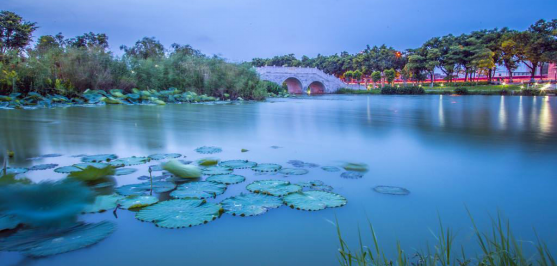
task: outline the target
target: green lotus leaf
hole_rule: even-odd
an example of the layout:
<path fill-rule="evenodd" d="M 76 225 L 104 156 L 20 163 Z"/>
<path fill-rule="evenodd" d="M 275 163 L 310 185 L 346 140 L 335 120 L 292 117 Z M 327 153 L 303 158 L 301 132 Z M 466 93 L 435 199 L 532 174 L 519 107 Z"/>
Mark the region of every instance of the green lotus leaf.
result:
<path fill-rule="evenodd" d="M 204 146 L 197 148 L 195 151 L 202 154 L 211 154 L 218 153 L 222 152 L 222 149 L 217 147 L 207 146 Z"/>
<path fill-rule="evenodd" d="M 281 199 L 277 197 L 268 195 L 261 194 L 245 193 L 240 194 L 240 195 L 225 199 L 221 203 L 225 212 L 233 215 L 246 216 L 253 216 L 262 214 L 266 212 L 270 209 L 280 207 L 283 203 Z"/>
<path fill-rule="evenodd" d="M 270 163 L 262 163 L 264 164 L 259 164 L 251 168 L 253 170 L 259 172 L 275 172 L 279 171 L 282 167 L 281 165 Z"/>
<path fill-rule="evenodd" d="M 100 155 L 96 155 L 86 156 L 82 157 L 81 161 L 84 162 L 101 162 L 110 161 L 114 160 L 118 158 L 118 156 L 114 154 L 98 154 Z"/>
<path fill-rule="evenodd" d="M 338 172 L 341 170 L 338 167 L 334 166 L 325 166 L 321 167 L 321 169 L 327 172 Z"/>
<path fill-rule="evenodd" d="M 351 179 L 358 179 L 362 178 L 364 174 L 362 172 L 352 171 L 346 171 L 348 172 L 343 172 L 341 175 L 342 178 Z"/>
<path fill-rule="evenodd" d="M 385 194 L 396 195 L 406 195 L 410 194 L 410 191 L 404 188 L 391 186 L 376 186 L 373 190 L 379 193 Z"/>
<path fill-rule="evenodd" d="M 81 169 L 84 169 L 90 166 L 97 168 L 104 168 L 110 165 L 106 163 L 102 163 L 98 162 L 96 163 L 82 163 L 74 164 L 73 166 L 77 167 Z"/>
<path fill-rule="evenodd" d="M 154 181 L 159 181 L 164 180 L 172 176 L 168 175 L 164 175 L 156 176 L 149 177 L 151 176 L 144 176 L 146 175 L 136 178 L 139 180 L 148 180 L 152 179 Z"/>
<path fill-rule="evenodd" d="M 237 184 L 245 181 L 245 177 L 240 175 L 230 174 L 226 174 L 222 175 L 213 175 L 207 178 L 206 181 L 207 181 L 224 184 L 226 185 Z"/>
<path fill-rule="evenodd" d="M 151 182 L 142 182 L 144 183 L 136 184 L 125 185 L 115 189 L 118 194 L 126 196 L 133 195 L 141 195 L 148 194 L 151 190 Z M 154 193 L 161 193 L 170 191 L 176 188 L 176 185 L 170 182 L 160 181 L 152 182 Z"/>
<path fill-rule="evenodd" d="M 163 228 L 178 228 L 189 227 L 203 224 L 216 219 L 220 216 L 223 210 L 220 204 L 213 203 L 198 199 L 176 199 L 161 202 L 143 209 L 136 214 L 136 218 L 143 221 L 152 222 L 156 225 Z"/>
<path fill-rule="evenodd" d="M 131 174 L 137 171 L 137 169 L 133 168 L 117 168 L 115 171 L 115 175 L 119 176 L 122 175 L 126 175 Z"/>
<path fill-rule="evenodd" d="M 157 197 L 151 196 L 133 195 L 131 195 L 121 199 L 116 203 L 119 205 L 119 208 L 126 209 L 133 209 L 140 208 L 155 204 L 159 201 Z"/>
<path fill-rule="evenodd" d="M 75 166 L 63 166 L 65 167 L 60 167 L 55 169 L 54 172 L 61 173 L 69 173 L 84 170 Z"/>
<path fill-rule="evenodd" d="M 363 163 L 346 163 L 343 167 L 344 169 L 348 171 L 363 172 L 367 172 L 368 170 L 368 165 Z"/>
<path fill-rule="evenodd" d="M 199 160 L 198 159 L 198 164 L 202 166 L 213 166 L 218 164 L 219 163 L 219 159 L 217 158 L 204 158 Z"/>
<path fill-rule="evenodd" d="M 300 168 L 282 168 L 279 172 L 286 175 L 303 175 L 308 173 L 308 170 Z"/>
<path fill-rule="evenodd" d="M 15 184 L 30 184 L 33 182 L 29 179 L 25 178 L 16 178 L 16 174 L 8 174 L 0 176 L 0 186 Z"/>
<path fill-rule="evenodd" d="M 221 165 L 219 166 L 235 169 L 243 169 L 255 167 L 257 164 L 257 163 L 246 160 L 230 160 L 228 161 L 224 161 L 218 164 Z"/>
<path fill-rule="evenodd" d="M 318 185 L 314 186 L 308 187 L 309 190 L 313 190 L 320 191 L 330 192 L 333 191 L 333 187 L 332 187 L 328 185 Z"/>
<path fill-rule="evenodd" d="M 210 166 L 212 167 L 208 167 L 202 170 L 202 173 L 206 175 L 220 175 L 229 174 L 233 172 L 233 169 L 225 167 L 217 166 Z"/>
<path fill-rule="evenodd" d="M 83 210 L 84 213 L 90 213 L 103 212 L 109 210 L 115 209 L 117 206 L 117 201 L 125 197 L 117 194 L 112 194 L 110 195 L 101 195 L 96 197 L 94 202 L 93 203 L 86 206 Z"/>
<path fill-rule="evenodd" d="M 21 224 L 20 220 L 18 219 L 14 216 L 10 215 L 6 215 L 0 214 L 0 231 L 13 229 L 17 227 L 20 223 Z"/>
<path fill-rule="evenodd" d="M 149 158 L 145 157 L 138 157 L 132 156 L 134 157 L 122 158 L 114 160 L 113 160 L 108 164 L 115 166 L 129 166 L 143 164 L 149 162 Z"/>
<path fill-rule="evenodd" d="M 79 223 L 69 227 L 45 229 L 33 229 L 21 230 L 7 237 L 0 240 L 0 250 L 14 251 L 18 251 L 32 257 L 42 257 L 54 255 L 72 251 L 87 247 L 97 243 L 101 241 L 113 233 L 116 227 L 112 222 L 103 221 L 98 223 L 90 224 Z"/>
<path fill-rule="evenodd" d="M 319 180 L 314 180 L 310 181 L 305 181 L 297 183 L 297 185 L 304 187 L 310 187 L 315 186 L 324 185 L 324 182 Z"/>
<path fill-rule="evenodd" d="M 163 169 L 169 172 L 178 177 L 183 178 L 197 178 L 201 177 L 202 173 L 201 169 L 197 166 L 193 165 L 186 165 L 176 160 L 170 160 L 170 161 L 164 164 L 163 165 Z"/>
<path fill-rule="evenodd" d="M 321 191 L 306 191 L 304 192 L 294 193 L 284 197 L 283 200 L 287 206 L 301 210 L 313 211 L 322 210 L 326 208 L 340 207 L 346 204 L 347 200 L 342 196 L 334 193 Z"/>
<path fill-rule="evenodd" d="M 78 171 L 71 172 L 68 176 L 68 178 L 71 178 L 76 179 L 82 181 L 92 181 L 104 178 L 111 176 L 115 174 L 115 169 L 111 166 L 107 166 L 103 168 L 98 168 L 91 166 L 87 166 L 85 169 Z"/>
<path fill-rule="evenodd" d="M 58 166 L 58 164 L 41 164 L 37 165 L 34 165 L 28 169 L 31 170 L 35 170 L 33 171 L 40 170 L 45 170 L 54 168 Z"/>
<path fill-rule="evenodd" d="M 224 193 L 226 189 L 226 185 L 224 184 L 211 182 L 201 181 L 196 182 L 191 182 L 183 184 L 178 186 L 177 189 L 170 193 L 170 196 L 174 198 L 198 198 L 202 199 L 207 198 L 213 198 Z"/>
<path fill-rule="evenodd" d="M 246 187 L 249 191 L 256 193 L 266 194 L 274 196 L 283 196 L 291 193 L 300 192 L 302 189 L 302 187 L 297 185 L 291 184 L 290 182 L 281 180 L 258 180 L 260 181 L 255 181 Z"/>
<path fill-rule="evenodd" d="M 122 104 L 122 101 L 118 99 L 111 97 L 104 97 L 100 99 L 102 100 L 100 101 L 103 101 L 108 104 Z"/>
<path fill-rule="evenodd" d="M 19 184 L 4 186 L 0 186 L 0 213 L 7 215 L 13 215 L 23 223 L 34 226 L 57 226 L 74 222 L 85 207 L 94 201 L 94 193 L 80 182 L 70 181 L 65 180 L 56 182 L 43 182 L 36 184 L 31 184 L 25 185 Z"/>
<path fill-rule="evenodd" d="M 162 164 L 157 164 L 155 165 L 148 166 L 150 167 L 148 168 L 152 171 L 162 171 L 163 169 L 161 165 Z"/>
<path fill-rule="evenodd" d="M 169 159 L 178 158 L 182 156 L 181 154 L 177 153 L 170 153 L 166 154 L 154 154 L 147 156 L 152 160 L 156 160 Z"/>
<path fill-rule="evenodd" d="M 294 167 L 301 168 L 305 167 L 314 168 L 319 166 L 319 165 L 312 163 L 306 163 L 302 161 L 298 160 L 291 160 L 286 163 L 293 165 Z"/>
<path fill-rule="evenodd" d="M 71 166 L 67 166 L 61 167 L 55 169 L 54 172 L 61 173 L 69 173 L 74 172 L 81 171 L 89 166 L 91 166 L 97 168 L 104 168 L 110 165 L 106 164 L 107 163 L 79 163 Z"/>
<path fill-rule="evenodd" d="M 27 168 L 15 168 L 7 167 L 6 172 L 6 174 L 20 174 L 28 172 L 30 170 Z"/>

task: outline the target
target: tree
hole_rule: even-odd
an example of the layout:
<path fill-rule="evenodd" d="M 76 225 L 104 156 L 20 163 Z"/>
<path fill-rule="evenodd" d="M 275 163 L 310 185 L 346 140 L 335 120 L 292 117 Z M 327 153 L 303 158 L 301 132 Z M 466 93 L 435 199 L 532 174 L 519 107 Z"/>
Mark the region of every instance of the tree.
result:
<path fill-rule="evenodd" d="M 150 37 L 145 37 L 137 41 L 133 47 L 129 47 L 122 45 L 119 49 L 123 50 L 128 57 L 145 59 L 152 58 L 160 58 L 164 57 L 165 53 L 165 49 L 163 45 L 153 37 L 149 38 Z"/>
<path fill-rule="evenodd" d="M 351 82 L 352 79 L 354 75 L 354 72 L 352 71 L 346 71 L 343 76 L 344 76 L 345 81 L 347 82 Z"/>
<path fill-rule="evenodd" d="M 530 70 L 531 74 L 531 82 L 534 82 L 535 73 L 540 64 L 546 62 L 556 62 L 557 51 L 557 40 L 556 36 L 557 22 L 555 18 L 554 20 L 547 22 L 544 20 L 540 20 L 530 26 L 528 30 L 522 32 L 517 36 L 516 41 L 519 47 L 521 47 L 520 51 L 518 54 L 519 60 L 523 62 Z"/>
<path fill-rule="evenodd" d="M 394 80 L 396 75 L 396 71 L 392 68 L 392 69 L 385 70 L 384 73 L 386 77 L 386 79 L 388 83 L 388 84 L 392 84 L 392 83 Z"/>
<path fill-rule="evenodd" d="M 32 22 L 25 21 L 18 15 L 12 12 L 8 11 L 0 11 L 0 55 L 3 56 L 7 53 L 11 51 L 18 53 L 22 51 L 32 40 L 32 34 L 37 28 L 36 23 Z"/>
<path fill-rule="evenodd" d="M 67 40 L 66 43 L 69 46 L 75 48 L 100 49 L 104 50 L 108 48 L 108 36 L 103 33 L 97 34 L 90 32 Z"/>
<path fill-rule="evenodd" d="M 372 79 L 374 83 L 373 86 L 376 87 L 376 83 L 381 80 L 382 76 L 380 72 L 378 71 L 374 71 L 371 75 Z"/>
<path fill-rule="evenodd" d="M 361 77 L 362 79 L 363 74 L 360 70 L 356 70 L 354 72 L 353 70 L 353 75 L 354 79 L 356 79 L 357 82 L 360 86 Z"/>
<path fill-rule="evenodd" d="M 513 82 L 513 71 L 518 68 L 519 59 L 518 56 L 520 49 L 516 41 L 519 33 L 512 31 L 511 32 L 507 32 L 501 36 L 499 51 L 500 55 L 498 63 L 502 65 L 507 69 L 510 83 Z"/>

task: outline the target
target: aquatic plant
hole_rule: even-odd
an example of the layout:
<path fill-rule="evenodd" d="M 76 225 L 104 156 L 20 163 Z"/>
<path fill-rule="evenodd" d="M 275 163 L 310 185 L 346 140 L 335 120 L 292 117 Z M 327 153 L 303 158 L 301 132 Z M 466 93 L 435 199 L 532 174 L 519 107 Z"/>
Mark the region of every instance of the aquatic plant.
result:
<path fill-rule="evenodd" d="M 300 192 L 287 195 L 282 199 L 286 205 L 296 209 L 301 210 L 313 211 L 322 210 L 326 208 L 331 208 L 344 206 L 348 201 L 342 196 L 334 193 L 322 191 L 307 191 L 303 192 Z"/>
<path fill-rule="evenodd" d="M 314 180 L 312 181 L 308 181 L 298 182 L 297 185 L 301 186 L 306 189 L 309 190 L 314 190 L 330 192 L 333 191 L 333 187 L 330 186 L 319 180 Z"/>
<path fill-rule="evenodd" d="M 35 226 L 58 226 L 72 223 L 87 205 L 93 202 L 94 198 L 92 191 L 80 182 L 70 181 L 65 180 L 56 182 L 44 182 L 24 185 L 20 184 L 9 185 L 0 187 L 0 213 L 7 215 L 13 215 L 23 223 Z"/>
<path fill-rule="evenodd" d="M 116 176 L 127 175 L 134 173 L 138 170 L 134 168 L 117 168 L 114 173 Z"/>
<path fill-rule="evenodd" d="M 136 214 L 136 218 L 142 221 L 153 222 L 156 226 L 164 228 L 178 228 L 189 227 L 203 224 L 219 218 L 223 211 L 222 206 L 219 204 L 209 202 L 199 199 L 175 199 L 157 203 L 157 204 L 144 208 Z"/>
<path fill-rule="evenodd" d="M 34 171 L 41 170 L 45 170 L 54 168 L 58 166 L 58 164 L 40 164 L 38 165 L 34 165 L 28 169 Z"/>
<path fill-rule="evenodd" d="M 232 174 L 226 174 L 222 175 L 213 175 L 207 178 L 206 181 L 214 182 L 224 184 L 226 185 L 237 184 L 245 181 L 246 178 L 244 176 Z"/>
<path fill-rule="evenodd" d="M 270 163 L 262 163 L 264 164 L 259 164 L 251 168 L 253 170 L 257 172 L 275 172 L 279 171 L 282 167 L 281 165 Z"/>
<path fill-rule="evenodd" d="M 61 173 L 68 173 L 80 171 L 90 166 L 97 168 L 104 168 L 110 165 L 103 163 L 79 163 L 71 166 L 67 166 L 61 167 L 54 169 L 54 172 Z"/>
<path fill-rule="evenodd" d="M 20 230 L 9 236 L 0 240 L 0 250 L 13 251 L 18 251 L 28 256 L 37 257 L 44 257 L 63 253 L 87 247 L 100 242 L 114 232 L 116 225 L 110 222 L 105 221 L 91 224 L 79 223 L 67 227 L 46 229 L 32 229 Z"/>
<path fill-rule="evenodd" d="M 353 171 L 346 171 L 348 172 L 344 172 L 340 175 L 342 178 L 349 179 L 359 179 L 363 177 L 365 175 L 361 172 Z"/>
<path fill-rule="evenodd" d="M 277 197 L 268 195 L 261 194 L 247 193 L 242 193 L 236 196 L 225 199 L 221 203 L 225 212 L 233 215 L 246 216 L 253 216 L 262 214 L 266 212 L 270 209 L 276 208 L 280 207 L 283 203 L 281 199 Z"/>
<path fill-rule="evenodd" d="M 124 166 L 128 166 L 144 164 L 150 161 L 151 160 L 147 157 L 141 157 L 131 156 L 133 157 L 122 158 L 110 161 L 109 164 L 116 167 Z"/>
<path fill-rule="evenodd" d="M 219 163 L 219 159 L 217 158 L 203 158 L 199 160 L 198 161 L 198 165 L 205 166 L 213 166 L 218 164 Z"/>
<path fill-rule="evenodd" d="M 274 196 L 283 196 L 291 193 L 300 192 L 302 189 L 302 187 L 297 185 L 291 184 L 290 182 L 281 180 L 258 180 L 260 181 L 255 181 L 247 186 L 246 189 L 252 192 L 257 193 L 266 194 Z"/>
<path fill-rule="evenodd" d="M 233 169 L 244 169 L 251 168 L 257 165 L 257 163 L 246 160 L 227 160 L 229 161 L 224 161 L 218 164 L 221 166 Z"/>
<path fill-rule="evenodd" d="M 373 188 L 374 191 L 382 194 L 399 195 L 407 195 L 411 192 L 410 191 L 404 188 L 391 186 L 377 186 Z"/>
<path fill-rule="evenodd" d="M 319 165 L 312 163 L 308 163 L 298 160 L 290 160 L 286 163 L 293 165 L 293 167 L 301 168 L 305 167 L 312 168 L 318 167 Z"/>
<path fill-rule="evenodd" d="M 322 167 L 321 168 L 321 169 L 327 172 L 338 172 L 342 169 L 337 168 L 339 167 L 333 166 L 324 166 Z"/>
<path fill-rule="evenodd" d="M 109 195 L 100 195 L 96 197 L 95 198 L 94 202 L 84 207 L 83 212 L 86 213 L 90 213 L 103 212 L 108 210 L 115 209 L 117 206 L 117 202 L 121 199 L 125 197 L 117 194 L 111 194 Z"/>
<path fill-rule="evenodd" d="M 21 221 L 14 216 L 12 215 L 8 215 L 0 214 L 0 231 L 13 229 L 20 225 L 21 223 Z"/>
<path fill-rule="evenodd" d="M 154 160 L 171 159 L 178 158 L 182 156 L 181 154 L 177 153 L 169 153 L 165 154 L 153 154 L 148 156 L 149 159 Z"/>
<path fill-rule="evenodd" d="M 118 203 L 119 208 L 126 209 L 133 209 L 140 208 L 152 205 L 158 202 L 159 201 L 157 197 L 152 196 L 140 195 L 129 195 L 131 196 L 126 196 L 126 197 L 119 200 L 118 199 L 117 205 Z"/>
<path fill-rule="evenodd" d="M 233 169 L 226 167 L 216 166 L 212 166 L 210 167 L 209 167 L 202 169 L 202 173 L 205 175 L 220 175 L 229 174 L 233 172 Z"/>
<path fill-rule="evenodd" d="M 218 153 L 222 152 L 222 149 L 218 147 L 208 146 L 204 146 L 197 148 L 195 151 L 202 154 L 211 154 Z"/>
<path fill-rule="evenodd" d="M 82 157 L 81 161 L 84 162 L 109 162 L 118 158 L 118 156 L 114 154 L 97 154 L 99 155 L 94 155 L 86 156 Z"/>
<path fill-rule="evenodd" d="M 363 163 L 345 163 L 343 166 L 344 169 L 348 171 L 359 172 L 367 172 L 368 170 L 368 165 Z"/>
<path fill-rule="evenodd" d="M 297 168 L 283 168 L 279 171 L 281 174 L 288 175 L 303 175 L 308 173 L 309 171 L 305 169 Z"/>
<path fill-rule="evenodd" d="M 0 175 L 0 186 L 15 184 L 30 184 L 33 182 L 29 179 L 25 178 L 16 178 L 16 174 L 12 174 L 14 173 L 10 174 Z"/>
<path fill-rule="evenodd" d="M 102 168 L 98 168 L 91 166 L 87 166 L 86 168 L 79 171 L 75 171 L 71 172 L 68 176 L 68 178 L 83 181 L 93 181 L 105 178 L 111 176 L 115 174 L 115 169 L 111 166 L 107 166 Z"/>
<path fill-rule="evenodd" d="M 118 187 L 115 189 L 118 194 L 126 196 L 133 195 L 142 195 L 150 193 L 151 191 L 157 193 L 161 193 L 170 191 L 176 188 L 176 185 L 170 182 L 162 181 L 158 181 L 156 182 L 145 182 L 138 184 L 131 184 Z"/>
<path fill-rule="evenodd" d="M 47 158 L 51 158 L 63 156 L 60 154 L 45 154 L 40 156 L 29 158 L 27 159 L 30 160 L 35 160 Z"/>
<path fill-rule="evenodd" d="M 6 169 L 6 173 L 4 174 L 20 174 L 28 172 L 30 170 L 27 168 L 20 167 L 16 168 L 8 167 Z"/>
<path fill-rule="evenodd" d="M 180 178 L 197 178 L 201 177 L 202 173 L 201 169 L 197 166 L 193 165 L 186 165 L 176 160 L 170 160 L 170 161 L 162 165 L 164 170 L 165 170 Z"/>
<path fill-rule="evenodd" d="M 178 186 L 177 189 L 171 192 L 170 196 L 174 198 L 200 198 L 198 199 L 213 198 L 217 196 L 224 193 L 226 189 L 226 185 L 224 184 L 212 182 L 202 181 L 196 182 L 191 182 L 183 184 Z"/>

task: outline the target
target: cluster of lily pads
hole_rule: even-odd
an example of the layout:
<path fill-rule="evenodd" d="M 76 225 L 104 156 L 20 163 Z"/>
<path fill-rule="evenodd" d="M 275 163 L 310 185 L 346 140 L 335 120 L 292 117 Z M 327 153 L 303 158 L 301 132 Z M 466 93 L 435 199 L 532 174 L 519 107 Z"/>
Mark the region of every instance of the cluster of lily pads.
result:
<path fill-rule="evenodd" d="M 38 257 L 53 255 L 86 247 L 105 239 L 117 228 L 113 222 L 88 223 L 78 222 L 78 215 L 85 213 L 95 213 L 113 210 L 121 209 L 134 211 L 136 219 L 164 228 L 179 228 L 196 226 L 210 222 L 220 217 L 223 213 L 235 216 L 257 216 L 284 205 L 298 210 L 314 211 L 343 206 L 348 202 L 346 198 L 334 192 L 332 187 L 319 180 L 311 180 L 295 183 L 282 179 L 255 180 L 246 185 L 246 192 L 215 202 L 207 201 L 224 193 L 229 186 L 246 182 L 247 177 L 234 173 L 239 169 L 250 169 L 258 175 L 278 174 L 285 176 L 309 174 L 308 168 L 318 168 L 320 165 L 294 160 L 288 162 L 293 168 L 285 168 L 275 163 L 258 163 L 246 160 L 233 160 L 221 161 L 217 158 L 204 158 L 195 162 L 183 160 L 183 155 L 175 153 L 119 158 L 116 154 L 76 155 L 82 162 L 71 165 L 59 167 L 55 164 L 36 165 L 30 168 L 4 168 L 0 181 L 0 231 L 7 230 L 14 233 L 0 239 L 0 251 L 19 251 L 29 256 Z M 52 169 L 58 173 L 67 174 L 65 179 L 55 182 L 33 183 L 28 179 L 15 176 L 28 171 Z M 156 161 L 162 162 L 148 166 L 148 174 L 136 178 L 143 182 L 115 187 L 117 182 L 114 176 L 131 174 L 138 170 L 129 166 L 149 163 Z M 363 174 L 368 170 L 365 164 L 346 164 L 341 168 L 334 166 L 322 166 L 322 171 L 339 172 L 345 169 L 341 176 Z M 380 186 L 373 189 L 378 193 L 401 195 L 409 194 L 407 190 L 395 187 Z M 194 150 L 201 154 L 213 154 L 221 152 L 221 148 L 204 146 Z M 61 155 L 49 155 L 37 158 L 57 157 Z"/>
<path fill-rule="evenodd" d="M 97 90 L 87 90 L 81 94 L 71 98 L 57 94 L 42 95 L 36 92 L 31 92 L 26 95 L 19 93 L 13 93 L 9 95 L 0 95 L 0 108 L 9 109 L 21 109 L 44 108 L 92 105 L 117 104 L 134 105 L 140 104 L 151 105 L 164 105 L 168 103 L 190 103 L 215 102 L 219 100 L 218 98 L 205 95 L 199 95 L 191 91 L 184 91 L 174 88 L 162 91 L 152 90 L 141 90 L 133 88 L 131 92 L 126 93 L 119 89 L 113 89 L 109 91 Z M 242 101 L 243 99 L 239 97 L 236 99 L 229 99 L 228 95 L 225 95 L 225 101 L 235 100 Z"/>

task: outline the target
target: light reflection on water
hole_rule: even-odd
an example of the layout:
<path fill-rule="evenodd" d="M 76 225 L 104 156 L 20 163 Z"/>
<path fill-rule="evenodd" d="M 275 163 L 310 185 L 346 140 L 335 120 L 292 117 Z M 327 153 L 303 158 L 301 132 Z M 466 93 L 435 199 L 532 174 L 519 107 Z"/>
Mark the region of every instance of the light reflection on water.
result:
<path fill-rule="evenodd" d="M 117 222 L 119 227 L 114 235 L 94 247 L 41 260 L 24 260 L 17 253 L 0 253 L 0 265 L 6 261 L 11 265 L 98 265 L 98 258 L 103 258 L 105 264 L 224 265 L 236 264 L 251 265 L 336 265 L 337 238 L 330 222 L 337 216 L 351 242 L 356 244 L 356 225 L 365 223 L 368 214 L 386 247 L 394 247 L 397 238 L 408 252 L 434 241 L 429 229 L 436 229 L 438 210 L 446 225 L 451 225 L 458 233 L 458 243 L 464 243 L 466 251 L 472 252 L 468 244 L 474 242 L 463 204 L 470 208 L 480 223 L 486 226 L 488 214 L 500 209 L 510 218 L 517 234 L 524 239 L 533 239 L 532 226 L 544 238 L 552 250 L 556 249 L 556 97 L 472 96 L 346 96 L 329 95 L 300 99 L 272 99 L 267 102 L 225 105 L 114 106 L 44 110 L 0 110 L 0 150 L 13 149 L 17 155 L 9 164 L 19 166 L 51 162 L 68 165 L 80 160 L 69 156 L 79 154 L 116 153 L 121 157 L 146 155 L 163 152 L 177 152 L 186 155 L 188 161 L 206 157 L 192 151 L 202 145 L 220 146 L 224 151 L 216 156 L 222 159 L 239 159 L 286 164 L 287 160 L 297 159 L 322 165 L 337 165 L 344 161 L 366 162 L 371 168 L 362 180 L 340 179 L 339 174 L 310 169 L 309 175 L 285 178 L 294 182 L 318 179 L 334 187 L 334 191 L 347 197 L 349 203 L 342 208 L 317 212 L 302 212 L 283 207 L 258 217 L 241 218 L 226 215 L 206 225 L 178 230 L 166 230 L 135 220 L 131 212 L 121 211 L 117 220 L 110 213 L 87 215 L 83 219 L 90 221 L 109 220 Z M 249 170 L 240 170 L 250 181 L 229 187 L 215 202 L 240 193 L 251 180 L 286 177 L 268 175 L 256 176 Z M 375 194 L 370 188 L 379 185 L 403 186 L 411 191 L 410 196 L 398 197 Z M 31 172 L 27 175 L 35 181 L 65 177 L 48 170 Z M 142 165 L 134 175 L 116 177 L 119 184 L 138 182 L 135 177 L 146 174 L 147 165 Z M 33 161 L 26 159 L 48 153 L 62 153 L 65 157 Z M 243 148 L 251 151 L 241 154 Z"/>

